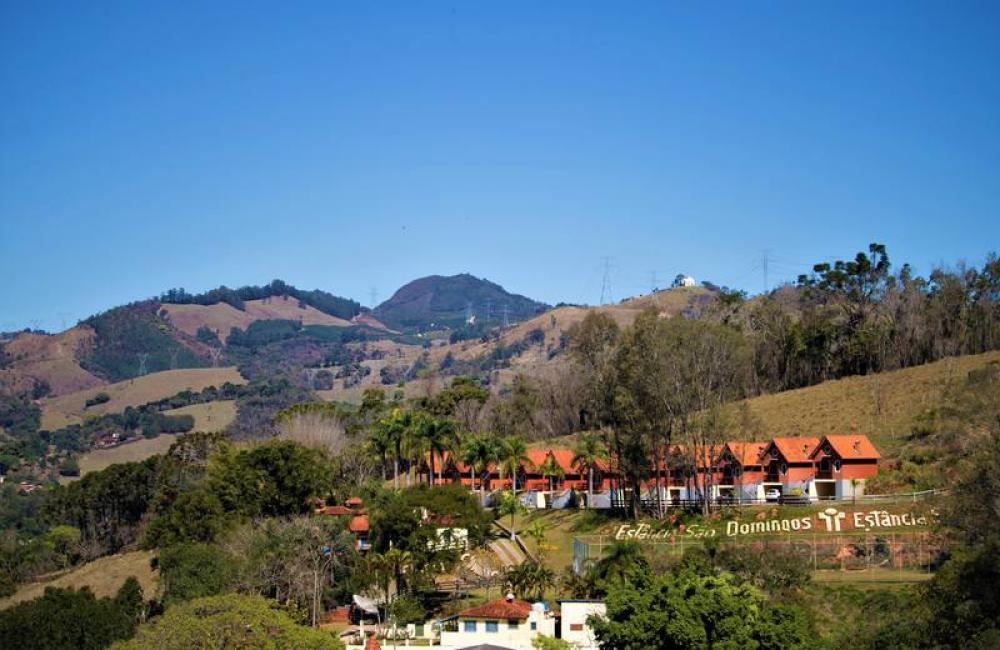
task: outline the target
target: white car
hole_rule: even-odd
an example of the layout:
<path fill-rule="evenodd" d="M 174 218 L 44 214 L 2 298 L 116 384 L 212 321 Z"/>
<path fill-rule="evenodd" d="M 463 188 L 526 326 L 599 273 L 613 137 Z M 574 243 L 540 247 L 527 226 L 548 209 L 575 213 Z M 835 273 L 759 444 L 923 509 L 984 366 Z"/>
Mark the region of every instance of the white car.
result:
<path fill-rule="evenodd" d="M 765 491 L 765 501 L 778 501 L 781 496 L 781 491 L 776 488 L 772 488 Z"/>

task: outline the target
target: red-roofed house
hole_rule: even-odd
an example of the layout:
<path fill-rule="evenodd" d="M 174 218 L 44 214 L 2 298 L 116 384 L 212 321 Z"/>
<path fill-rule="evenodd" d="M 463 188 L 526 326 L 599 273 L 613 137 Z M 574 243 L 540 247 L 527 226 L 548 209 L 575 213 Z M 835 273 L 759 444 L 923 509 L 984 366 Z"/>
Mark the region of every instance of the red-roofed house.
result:
<path fill-rule="evenodd" d="M 817 498 L 851 498 L 863 494 L 865 481 L 877 473 L 880 454 L 866 435 L 828 435 L 821 439 L 809 456 L 816 467 L 815 479 Z"/>
<path fill-rule="evenodd" d="M 461 648 L 478 644 L 493 644 L 498 646 L 514 648 L 532 648 L 532 639 L 538 635 L 555 636 L 555 617 L 540 603 L 533 604 L 515 598 L 509 593 L 506 597 L 464 610 L 453 618 L 446 621 L 441 633 L 441 647 Z"/>
<path fill-rule="evenodd" d="M 732 498 L 741 501 L 760 501 L 764 499 L 764 490 L 763 486 L 764 470 L 762 455 L 769 443 L 761 442 L 732 441 L 725 444 L 717 460 L 718 473 L 716 478 L 719 496 Z"/>

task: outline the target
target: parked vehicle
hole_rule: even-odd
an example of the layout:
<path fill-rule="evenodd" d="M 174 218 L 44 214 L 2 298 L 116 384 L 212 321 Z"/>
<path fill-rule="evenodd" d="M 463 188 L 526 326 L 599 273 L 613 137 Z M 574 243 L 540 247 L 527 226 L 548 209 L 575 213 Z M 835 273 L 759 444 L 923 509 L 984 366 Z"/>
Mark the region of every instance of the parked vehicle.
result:
<path fill-rule="evenodd" d="M 781 496 L 781 491 L 776 488 L 771 488 L 765 491 L 765 501 L 772 502 L 780 500 Z"/>

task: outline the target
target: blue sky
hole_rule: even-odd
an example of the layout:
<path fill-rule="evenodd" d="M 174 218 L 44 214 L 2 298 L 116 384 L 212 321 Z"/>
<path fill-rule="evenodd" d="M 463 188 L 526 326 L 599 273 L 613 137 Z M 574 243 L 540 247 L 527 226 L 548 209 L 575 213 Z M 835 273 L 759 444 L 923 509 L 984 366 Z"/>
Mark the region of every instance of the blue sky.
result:
<path fill-rule="evenodd" d="M 191 291 L 283 279 L 303 288 L 318 287 L 368 303 L 373 286 L 381 300 L 413 277 L 467 271 L 544 301 L 597 302 L 601 294 L 601 257 L 611 257 L 614 298 L 648 290 L 653 270 L 662 284 L 679 272 L 756 292 L 764 285 L 759 258 L 768 250 L 770 284 L 791 278 L 817 260 L 851 255 L 871 241 L 885 242 L 895 262 L 911 261 L 921 273 L 938 263 L 979 262 L 1000 243 L 1000 6 L 994 2 L 468 3 L 18 3 L 0 3 L 0 194 L 0 330 L 36 322 L 48 328 L 179 285 Z"/>

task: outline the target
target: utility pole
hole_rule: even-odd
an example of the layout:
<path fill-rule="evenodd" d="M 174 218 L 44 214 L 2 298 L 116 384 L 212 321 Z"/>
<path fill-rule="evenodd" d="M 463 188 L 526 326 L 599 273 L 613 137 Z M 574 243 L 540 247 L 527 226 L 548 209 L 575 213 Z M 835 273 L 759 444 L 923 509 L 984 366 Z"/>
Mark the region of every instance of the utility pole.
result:
<path fill-rule="evenodd" d="M 600 303 L 602 305 L 612 301 L 611 272 L 611 262 L 610 257 L 606 256 L 601 258 L 603 262 L 603 273 L 601 294 Z"/>

